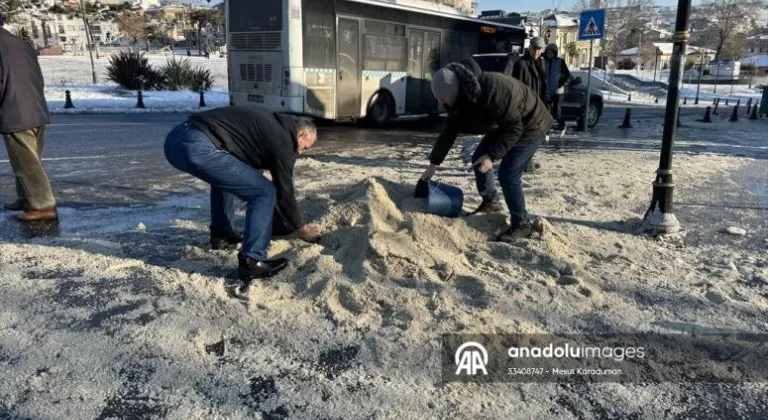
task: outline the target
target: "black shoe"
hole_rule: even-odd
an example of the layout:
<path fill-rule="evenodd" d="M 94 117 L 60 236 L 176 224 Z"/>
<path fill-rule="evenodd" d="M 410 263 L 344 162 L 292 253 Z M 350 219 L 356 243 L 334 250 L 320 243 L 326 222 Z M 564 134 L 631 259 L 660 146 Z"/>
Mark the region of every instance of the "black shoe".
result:
<path fill-rule="evenodd" d="M 277 274 L 281 271 L 286 268 L 288 264 L 288 260 L 284 258 L 280 258 L 272 260 L 258 261 L 247 257 L 239 256 L 238 259 L 239 260 L 238 275 L 240 280 L 245 283 L 250 283 L 252 280 L 271 277 Z"/>
<path fill-rule="evenodd" d="M 237 248 L 237 245 L 243 241 L 243 237 L 240 233 L 227 229 L 221 229 L 210 227 L 211 238 L 210 236 L 211 244 L 211 248 L 214 250 L 233 250 Z"/>
<path fill-rule="evenodd" d="M 531 161 L 524 171 L 526 173 L 533 173 L 537 170 L 541 168 L 541 164 L 537 162 Z"/>
<path fill-rule="evenodd" d="M 503 209 L 498 199 L 486 201 L 485 199 L 475 211 L 471 213 L 472 215 L 477 214 L 483 214 L 490 213 L 501 212 Z"/>
<path fill-rule="evenodd" d="M 24 199 L 18 199 L 12 203 L 8 203 L 4 205 L 4 209 L 7 211 L 25 211 L 29 209 L 29 203 Z"/>

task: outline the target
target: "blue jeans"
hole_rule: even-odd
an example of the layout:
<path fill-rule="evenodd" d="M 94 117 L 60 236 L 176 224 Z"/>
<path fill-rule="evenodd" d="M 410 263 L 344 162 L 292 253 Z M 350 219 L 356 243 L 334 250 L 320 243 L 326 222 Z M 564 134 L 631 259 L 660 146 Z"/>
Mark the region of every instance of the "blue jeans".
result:
<path fill-rule="evenodd" d="M 247 203 L 244 237 L 241 255 L 260 261 L 267 260 L 267 250 L 271 241 L 273 217 L 276 197 L 275 186 L 263 176 L 262 172 L 254 168 L 225 151 L 217 149 L 205 134 L 183 123 L 175 128 L 168 134 L 164 146 L 165 156 L 169 163 L 176 168 L 200 179 L 211 185 L 211 228 L 234 230 L 233 224 L 235 207 L 234 198 L 238 197 Z"/>
<path fill-rule="evenodd" d="M 510 212 L 512 229 L 519 227 L 528 217 L 522 185 L 522 176 L 526 168 L 543 141 L 543 137 L 520 139 L 502 159 L 498 171 L 498 177 L 506 203 Z M 484 174 L 474 168 L 477 187 L 479 193 L 484 201 L 496 200 L 498 196 L 493 171 Z M 482 156 L 487 154 L 488 147 L 495 138 L 496 133 L 491 133 L 483 139 L 473 155 L 472 161 L 476 162 Z"/>

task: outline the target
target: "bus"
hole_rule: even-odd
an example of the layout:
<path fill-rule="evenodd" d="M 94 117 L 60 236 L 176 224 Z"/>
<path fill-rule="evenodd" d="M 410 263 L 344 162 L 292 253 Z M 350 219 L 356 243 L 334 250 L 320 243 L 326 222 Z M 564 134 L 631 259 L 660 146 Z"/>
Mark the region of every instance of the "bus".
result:
<path fill-rule="evenodd" d="M 330 120 L 349 119 L 365 119 L 381 124 L 397 116 L 435 114 L 443 111 L 432 94 L 430 85 L 433 73 L 445 65 L 478 53 L 521 52 L 526 34 L 522 26 L 501 24 L 437 10 L 428 10 L 404 4 L 399 0 L 227 0 L 226 11 L 230 103 L 234 105 L 257 104 L 276 111 Z M 440 0 L 436 3 L 445 3 L 450 0 Z"/>

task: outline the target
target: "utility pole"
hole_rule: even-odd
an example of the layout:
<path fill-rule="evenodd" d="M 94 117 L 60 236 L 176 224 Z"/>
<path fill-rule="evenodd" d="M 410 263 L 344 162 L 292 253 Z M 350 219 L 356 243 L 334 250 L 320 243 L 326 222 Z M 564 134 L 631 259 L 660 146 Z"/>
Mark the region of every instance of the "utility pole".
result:
<path fill-rule="evenodd" d="M 701 85 L 702 78 L 704 70 L 703 64 L 704 62 L 704 56 L 701 47 L 699 47 L 700 63 L 698 78 L 697 91 L 696 95 L 695 104 L 698 105 L 699 103 L 699 96 Z"/>
<path fill-rule="evenodd" d="M 89 28 L 86 17 L 86 9 L 85 0 L 80 0 L 79 4 L 86 34 L 86 40 L 87 46 L 89 53 L 92 70 L 92 76 L 93 84 L 98 84 L 98 79 L 97 74 L 95 68 L 93 53 Z"/>
<path fill-rule="evenodd" d="M 675 31 L 673 38 L 674 45 L 670 70 L 669 93 L 667 101 L 660 162 L 653 185 L 652 201 L 645 215 L 643 225 L 644 229 L 651 231 L 656 234 L 666 234 L 675 233 L 680 230 L 680 224 L 673 211 L 673 196 L 674 186 L 672 166 L 672 158 L 673 148 L 676 132 L 679 107 L 680 90 L 686 45 L 690 38 L 688 27 L 692 0 L 678 0 L 678 4 Z"/>

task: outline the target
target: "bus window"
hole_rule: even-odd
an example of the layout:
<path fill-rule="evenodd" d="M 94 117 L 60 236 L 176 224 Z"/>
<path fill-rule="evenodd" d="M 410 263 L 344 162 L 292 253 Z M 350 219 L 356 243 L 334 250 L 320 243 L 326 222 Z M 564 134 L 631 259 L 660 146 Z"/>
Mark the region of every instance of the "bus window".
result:
<path fill-rule="evenodd" d="M 228 30 L 232 32 L 247 32 L 278 31 L 282 30 L 283 15 L 282 10 L 283 0 L 261 0 L 257 1 L 247 0 L 230 0 L 228 5 L 229 9 L 229 26 Z"/>
<path fill-rule="evenodd" d="M 304 67 L 308 68 L 325 69 L 336 69 L 336 47 L 335 18 L 332 2 L 316 0 L 303 2 L 303 43 Z"/>

